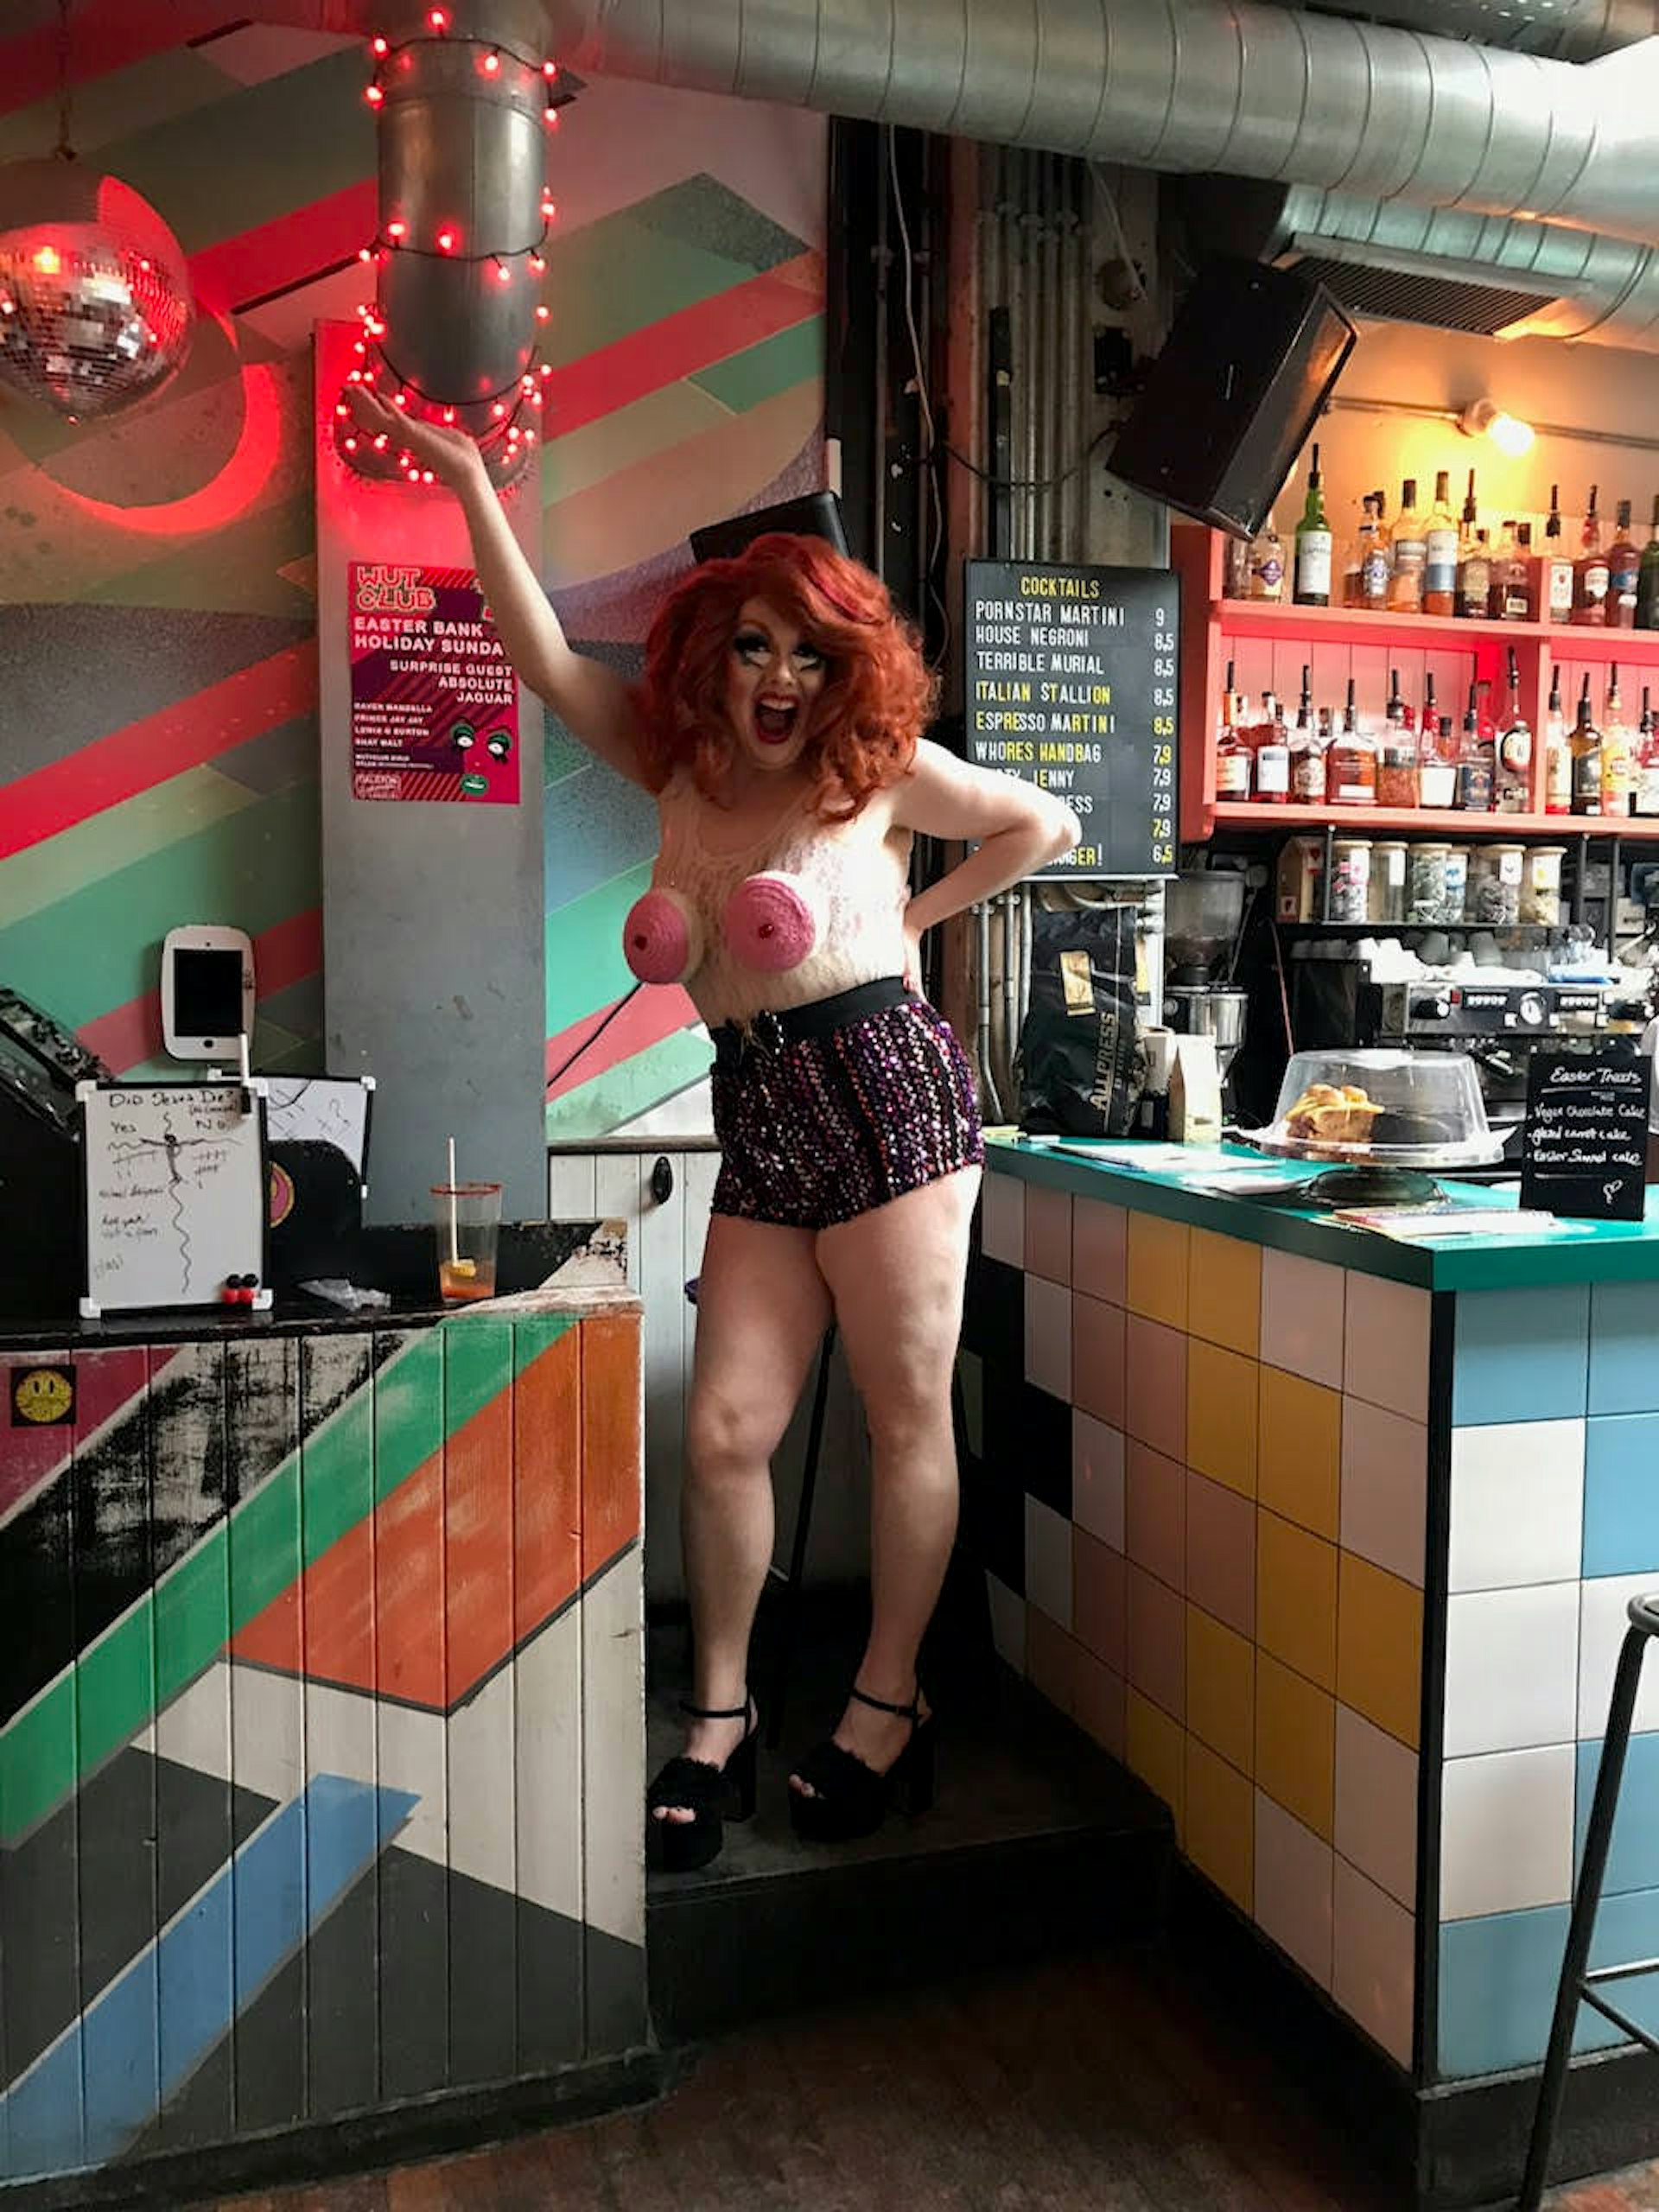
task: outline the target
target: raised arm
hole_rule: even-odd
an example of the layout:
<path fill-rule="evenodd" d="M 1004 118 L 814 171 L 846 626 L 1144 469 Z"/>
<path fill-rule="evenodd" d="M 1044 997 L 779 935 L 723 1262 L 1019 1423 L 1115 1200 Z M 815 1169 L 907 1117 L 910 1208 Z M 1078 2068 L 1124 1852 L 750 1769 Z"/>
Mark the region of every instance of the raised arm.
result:
<path fill-rule="evenodd" d="M 643 781 L 638 751 L 638 718 L 630 689 L 618 672 L 571 648 L 537 578 L 513 534 L 472 439 L 457 430 L 409 418 L 359 387 L 353 395 L 359 419 L 365 430 L 394 437 L 457 495 L 467 522 L 475 567 L 485 598 L 515 672 L 558 715 L 576 738 L 605 763 L 635 782 Z"/>
<path fill-rule="evenodd" d="M 1080 836 L 1079 824 L 1070 809 L 1053 796 L 1000 772 L 974 767 L 931 741 L 919 743 L 913 770 L 893 791 L 894 823 L 941 840 L 976 842 L 977 847 L 958 866 L 913 898 L 906 911 L 906 926 L 916 935 L 1022 880 L 1071 850 Z"/>

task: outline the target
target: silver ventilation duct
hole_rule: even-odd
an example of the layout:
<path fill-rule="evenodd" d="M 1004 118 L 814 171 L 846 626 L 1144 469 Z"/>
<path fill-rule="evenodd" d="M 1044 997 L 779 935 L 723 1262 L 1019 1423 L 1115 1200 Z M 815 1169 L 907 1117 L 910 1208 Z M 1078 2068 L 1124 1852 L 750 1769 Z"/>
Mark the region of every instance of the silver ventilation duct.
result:
<path fill-rule="evenodd" d="M 1438 35 L 1459 36 L 1567 61 L 1583 61 L 1629 47 L 1659 32 L 1659 0 L 1316 0 L 1324 11 L 1363 16 Z"/>
<path fill-rule="evenodd" d="M 553 49 L 578 67 L 1173 172 L 1230 174 L 1505 216 L 1521 214 L 1646 242 L 1659 228 L 1651 165 L 1651 118 L 1659 92 L 1659 51 L 1653 47 L 1586 66 L 1241 0 L 548 0 Z"/>

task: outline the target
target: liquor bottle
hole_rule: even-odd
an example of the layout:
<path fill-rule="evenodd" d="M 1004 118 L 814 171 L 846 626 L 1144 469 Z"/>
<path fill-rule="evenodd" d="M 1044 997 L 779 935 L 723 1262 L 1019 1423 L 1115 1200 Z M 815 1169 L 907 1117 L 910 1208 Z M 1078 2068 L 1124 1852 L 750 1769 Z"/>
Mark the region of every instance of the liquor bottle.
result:
<path fill-rule="evenodd" d="M 1494 748 L 1490 735 L 1482 730 L 1477 684 L 1471 683 L 1457 764 L 1457 805 L 1465 811 L 1492 811 L 1495 786 Z"/>
<path fill-rule="evenodd" d="M 1562 522 L 1559 504 L 1559 486 L 1552 484 L 1550 511 L 1545 524 L 1545 549 L 1541 560 L 1536 598 L 1539 619 L 1552 623 L 1567 623 L 1572 620 L 1574 594 L 1574 567 L 1562 543 Z"/>
<path fill-rule="evenodd" d="M 1327 796 L 1325 753 L 1313 720 L 1311 696 L 1311 666 L 1304 664 L 1301 673 L 1301 686 L 1296 723 L 1290 738 L 1290 796 L 1294 804 L 1323 805 Z"/>
<path fill-rule="evenodd" d="M 1630 534 L 1631 502 L 1626 499 L 1618 503 L 1615 541 L 1608 552 L 1607 626 L 1629 629 L 1635 628 L 1640 556 Z"/>
<path fill-rule="evenodd" d="M 1418 804 L 1418 771 L 1417 744 L 1408 710 L 1400 691 L 1398 670 L 1393 670 L 1383 730 L 1380 740 L 1377 776 L 1377 804 L 1387 808 L 1413 808 Z"/>
<path fill-rule="evenodd" d="M 1653 504 L 1653 517 L 1649 543 L 1643 550 L 1638 564 L 1637 598 L 1636 622 L 1638 628 L 1651 630 L 1659 627 L 1659 495 L 1656 495 Z"/>
<path fill-rule="evenodd" d="M 1572 812 L 1572 757 L 1562 705 L 1559 671 L 1553 671 L 1545 729 L 1545 813 L 1562 817 Z"/>
<path fill-rule="evenodd" d="M 1649 688 L 1643 688 L 1634 807 L 1637 815 L 1650 817 L 1659 817 L 1659 731 L 1656 728 Z"/>
<path fill-rule="evenodd" d="M 1217 800 L 1249 800 L 1254 754 L 1241 734 L 1242 703 L 1235 691 L 1235 663 L 1229 661 L 1226 670 L 1226 680 L 1218 720 L 1216 749 L 1215 795 Z"/>
<path fill-rule="evenodd" d="M 1617 819 L 1629 815 L 1633 782 L 1632 735 L 1624 714 L 1617 662 L 1610 664 L 1601 726 L 1603 747 L 1601 753 L 1602 815 Z"/>
<path fill-rule="evenodd" d="M 1282 545 L 1271 511 L 1249 546 L 1249 596 L 1252 601 L 1277 602 L 1283 598 L 1284 569 Z"/>
<path fill-rule="evenodd" d="M 1250 539 L 1229 534 L 1224 540 L 1223 594 L 1226 599 L 1241 600 L 1249 597 Z"/>
<path fill-rule="evenodd" d="M 1387 607 L 1391 569 L 1391 532 L 1386 519 L 1386 493 L 1379 487 L 1370 495 L 1375 509 L 1375 530 L 1364 550 L 1361 567 L 1359 606 L 1366 610 L 1379 611 Z"/>
<path fill-rule="evenodd" d="M 1417 511 L 1417 480 L 1408 478 L 1403 481 L 1401 510 L 1394 529 L 1387 604 L 1390 611 L 1419 612 L 1421 607 L 1426 548 L 1423 521 Z"/>
<path fill-rule="evenodd" d="M 1357 725 L 1355 679 L 1349 677 L 1341 728 L 1333 739 L 1326 760 L 1327 798 L 1333 804 L 1346 805 L 1374 805 L 1378 798 L 1378 764 L 1376 746 L 1371 737 Z"/>
<path fill-rule="evenodd" d="M 1503 560 L 1494 567 L 1493 613 L 1497 619 L 1508 621 L 1529 621 L 1535 619 L 1534 575 L 1530 523 L 1505 524 L 1508 540 Z"/>
<path fill-rule="evenodd" d="M 1333 539 L 1324 502 L 1319 461 L 1320 445 L 1313 443 L 1304 508 L 1295 535 L 1294 601 L 1296 604 L 1323 607 L 1330 604 Z"/>
<path fill-rule="evenodd" d="M 1457 613 L 1465 619 L 1486 620 L 1489 615 L 1494 565 L 1487 531 L 1478 529 L 1460 556 L 1458 587 Z"/>
<path fill-rule="evenodd" d="M 1425 562 L 1422 588 L 1422 610 L 1429 614 L 1451 615 L 1456 606 L 1459 532 L 1449 507 L 1449 472 L 1441 471 L 1437 474 L 1434 503 L 1425 531 Z"/>
<path fill-rule="evenodd" d="M 1497 773 L 1496 803 L 1498 812 L 1518 815 L 1530 812 L 1531 806 L 1532 733 L 1521 706 L 1519 669 L 1514 647 L 1507 652 L 1508 696 L 1503 721 L 1497 741 Z"/>
<path fill-rule="evenodd" d="M 1433 676 L 1426 673 L 1423 703 L 1419 714 L 1418 777 L 1420 804 L 1425 808 L 1450 809 L 1455 803 L 1457 750 L 1450 716 L 1440 716 L 1436 710 Z"/>
<path fill-rule="evenodd" d="M 1602 810 L 1601 734 L 1593 722 L 1590 691 L 1590 677 L 1586 674 L 1579 702 L 1577 720 L 1568 741 L 1572 763 L 1571 810 L 1574 816 L 1599 816 Z"/>
<path fill-rule="evenodd" d="M 1605 626 L 1610 574 L 1597 507 L 1599 486 L 1592 486 L 1581 531 L 1581 552 L 1575 565 L 1573 622 L 1582 626 Z"/>
<path fill-rule="evenodd" d="M 1285 725 L 1274 695 L 1270 691 L 1262 694 L 1262 720 L 1255 731 L 1255 769 L 1257 801 L 1267 804 L 1287 804 L 1289 797 L 1289 752 Z"/>

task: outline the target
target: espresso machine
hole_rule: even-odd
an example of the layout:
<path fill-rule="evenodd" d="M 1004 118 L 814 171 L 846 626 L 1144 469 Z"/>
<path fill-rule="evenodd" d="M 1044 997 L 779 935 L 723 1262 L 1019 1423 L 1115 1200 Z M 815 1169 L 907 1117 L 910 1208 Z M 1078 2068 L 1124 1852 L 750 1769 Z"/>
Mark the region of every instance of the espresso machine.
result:
<path fill-rule="evenodd" d="M 1165 927 L 1168 969 L 1164 994 L 1165 1020 L 1179 1033 L 1207 1036 L 1214 1040 L 1218 1070 L 1225 1090 L 1232 1064 L 1243 1041 L 1249 994 L 1234 985 L 1238 944 L 1244 918 L 1247 884 L 1243 871 L 1215 869 L 1179 876 L 1166 885 Z"/>

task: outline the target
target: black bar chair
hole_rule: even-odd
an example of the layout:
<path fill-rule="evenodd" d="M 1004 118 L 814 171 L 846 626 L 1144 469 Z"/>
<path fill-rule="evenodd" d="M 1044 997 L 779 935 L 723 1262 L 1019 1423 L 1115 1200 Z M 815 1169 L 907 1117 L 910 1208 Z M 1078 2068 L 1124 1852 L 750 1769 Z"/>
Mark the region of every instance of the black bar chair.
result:
<path fill-rule="evenodd" d="M 1538 2212 L 1564 2098 L 1580 2005 L 1592 2005 L 1630 2039 L 1659 2056 L 1659 2040 L 1599 1993 L 1603 1985 L 1659 1972 L 1659 1958 L 1589 1969 L 1588 1961 L 1605 1878 L 1643 1661 L 1649 1642 L 1659 1635 L 1659 1593 L 1631 1599 L 1626 1610 L 1630 1624 L 1618 1660 L 1554 2013 L 1553 2020 L 1517 2212 Z"/>

